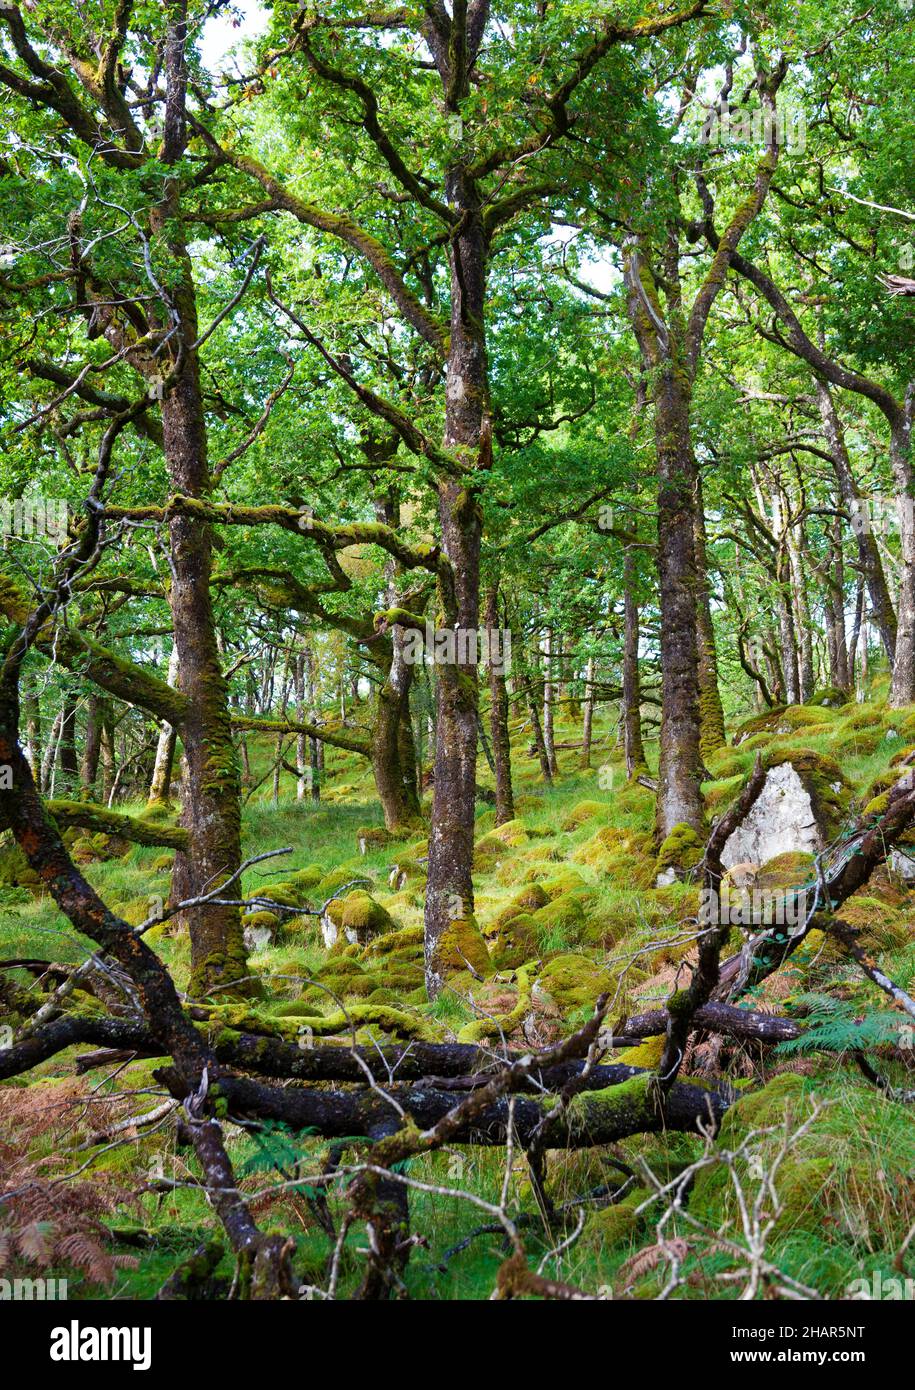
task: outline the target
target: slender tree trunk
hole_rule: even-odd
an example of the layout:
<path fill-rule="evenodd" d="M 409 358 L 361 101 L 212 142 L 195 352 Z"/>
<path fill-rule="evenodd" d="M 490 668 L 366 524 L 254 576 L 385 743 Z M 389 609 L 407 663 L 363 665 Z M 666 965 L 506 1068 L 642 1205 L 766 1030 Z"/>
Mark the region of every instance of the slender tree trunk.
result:
<path fill-rule="evenodd" d="M 147 800 L 150 806 L 160 805 L 166 807 L 170 805 L 170 793 L 177 740 L 177 730 L 171 725 L 163 721 L 157 742 L 152 776 Z M 167 675 L 168 683 L 174 687 L 179 685 L 179 667 L 177 646 L 173 644 L 169 659 Z"/>
<path fill-rule="evenodd" d="M 59 742 L 59 762 L 64 795 L 68 796 L 74 794 L 79 781 L 79 764 L 76 745 L 77 727 L 77 701 L 75 696 L 67 695 L 64 702 Z"/>
<path fill-rule="evenodd" d="M 624 637 L 622 671 L 622 715 L 625 763 L 628 777 L 633 779 L 647 768 L 641 730 L 641 700 L 639 666 L 639 610 L 636 592 L 636 576 L 635 555 L 632 547 L 627 546 L 624 555 Z"/>
<path fill-rule="evenodd" d="M 697 479 L 694 527 L 697 579 L 697 626 L 700 715 L 700 753 L 703 761 L 726 743 L 724 719 L 719 687 L 715 638 L 710 605 L 710 592 L 707 569 L 706 535 L 701 474 Z"/>
<path fill-rule="evenodd" d="M 825 438 L 832 458 L 841 498 L 852 519 L 852 528 L 855 535 L 861 572 L 865 580 L 874 620 L 890 664 L 894 662 L 897 627 L 896 617 L 876 539 L 866 513 L 866 508 L 854 477 L 846 444 L 844 431 L 830 387 L 819 379 L 816 383 L 817 399 Z"/>
<path fill-rule="evenodd" d="M 59 710 L 52 724 L 49 740 L 44 751 L 41 766 L 41 793 L 47 795 L 51 782 L 52 771 L 56 762 L 57 752 L 63 720 L 63 710 Z"/>
<path fill-rule="evenodd" d="M 580 768 L 585 769 L 590 768 L 593 722 L 595 703 L 595 660 L 592 654 L 587 661 L 585 680 L 585 694 L 583 718 L 582 747 L 580 762 Z"/>
<path fill-rule="evenodd" d="M 791 578 L 791 593 L 793 598 L 795 628 L 798 638 L 798 695 L 800 703 L 808 700 L 814 692 L 815 684 L 813 646 L 813 634 L 804 569 L 801 557 L 801 550 L 806 544 L 806 536 L 802 526 L 800 543 L 794 526 L 789 525 L 785 531 Z"/>
<path fill-rule="evenodd" d="M 87 700 L 86 729 L 83 753 L 80 769 L 80 784 L 82 792 L 89 800 L 94 798 L 100 758 L 101 734 L 101 700 L 97 694 L 91 693 Z"/>
<path fill-rule="evenodd" d="M 299 733 L 296 738 L 296 754 L 297 782 L 296 798 L 299 802 L 305 799 L 309 778 L 308 749 L 308 736 L 304 733 Z M 306 723 L 305 674 L 305 651 L 300 649 L 296 652 L 294 666 L 294 678 L 297 722 Z"/>
<path fill-rule="evenodd" d="M 551 777 L 555 778 L 557 774 L 557 765 L 555 748 L 554 727 L 553 637 L 552 629 L 546 628 L 542 655 L 544 672 L 543 689 L 543 736 Z"/>
<path fill-rule="evenodd" d="M 40 702 L 34 683 L 30 679 L 23 702 L 25 707 L 27 736 L 26 755 L 36 785 L 41 789 L 41 723 Z"/>
<path fill-rule="evenodd" d="M 494 634 L 499 626 L 498 587 L 494 585 L 488 589 L 486 605 L 486 620 L 490 658 L 488 664 L 488 674 L 490 698 L 490 731 L 495 772 L 496 794 L 495 824 L 499 826 L 515 818 L 511 768 L 508 717 L 508 698 L 504 663 L 493 658 L 494 651 L 505 652 L 504 643 L 495 644 Z"/>
<path fill-rule="evenodd" d="M 902 567 L 897 602 L 897 636 L 889 704 L 896 708 L 915 702 L 915 470 L 912 465 L 911 450 L 912 415 L 915 404 L 915 382 L 907 392 L 904 406 L 893 424 L 891 434 L 891 462 L 896 489 Z"/>

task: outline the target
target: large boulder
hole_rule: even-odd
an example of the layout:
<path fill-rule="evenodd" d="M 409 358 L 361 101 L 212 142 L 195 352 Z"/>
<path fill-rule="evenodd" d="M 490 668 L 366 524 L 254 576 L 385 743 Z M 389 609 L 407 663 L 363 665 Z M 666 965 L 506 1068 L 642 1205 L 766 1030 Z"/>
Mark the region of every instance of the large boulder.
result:
<path fill-rule="evenodd" d="M 726 841 L 721 861 L 726 868 L 742 863 L 763 864 L 785 853 L 818 853 L 837 835 L 848 812 L 851 790 L 837 763 L 811 750 L 797 750 L 788 755 L 776 754 L 770 761 L 762 791 L 748 814 Z"/>

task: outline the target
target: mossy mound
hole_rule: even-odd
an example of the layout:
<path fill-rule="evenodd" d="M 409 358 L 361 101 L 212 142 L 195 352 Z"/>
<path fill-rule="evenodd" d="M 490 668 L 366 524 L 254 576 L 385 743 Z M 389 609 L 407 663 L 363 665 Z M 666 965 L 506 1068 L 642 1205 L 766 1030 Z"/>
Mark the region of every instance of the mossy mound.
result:
<path fill-rule="evenodd" d="M 647 852 L 650 847 L 650 838 L 647 834 L 605 826 L 576 849 L 571 857 L 574 862 L 582 864 L 605 876 L 618 876 L 623 880 L 636 886 L 649 887 L 653 881 L 653 863 Z"/>
<path fill-rule="evenodd" d="M 500 911 L 484 929 L 484 936 L 495 936 L 503 926 L 519 915 L 537 911 L 549 902 L 549 898 L 541 885 L 535 883 L 527 885 L 506 905 Z"/>
<path fill-rule="evenodd" d="M 397 859 L 391 866 L 389 871 L 388 882 L 391 891 L 402 891 L 409 883 L 418 884 L 424 882 L 427 876 L 427 869 L 425 864 L 421 864 L 414 857 L 404 856 Z"/>
<path fill-rule="evenodd" d="M 276 914 L 265 909 L 264 908 L 242 915 L 242 924 L 244 928 L 255 929 L 265 929 L 276 930 L 281 924 L 281 918 Z"/>
<path fill-rule="evenodd" d="M 529 840 L 529 833 L 523 820 L 517 818 L 499 825 L 489 832 L 489 837 L 503 844 L 512 848 L 527 844 Z"/>
<path fill-rule="evenodd" d="M 848 692 L 834 686 L 826 686 L 816 689 L 808 700 L 803 703 L 809 706 L 815 706 L 833 709 L 840 709 L 848 703 Z"/>
<path fill-rule="evenodd" d="M 356 832 L 356 842 L 359 853 L 363 856 L 377 849 L 381 849 L 389 843 L 392 837 L 384 827 L 359 827 Z"/>
<path fill-rule="evenodd" d="M 549 902 L 565 894 L 588 888 L 587 882 L 578 870 L 566 866 L 560 873 L 542 878 L 538 884 Z"/>
<path fill-rule="evenodd" d="M 805 705 L 779 706 L 745 721 L 738 726 L 734 733 L 732 742 L 734 747 L 740 746 L 756 735 L 779 736 L 789 736 L 806 727 L 821 725 L 826 722 L 827 710 L 819 706 L 815 708 Z"/>
<path fill-rule="evenodd" d="M 861 944 L 875 952 L 893 951 L 909 945 L 915 938 L 915 926 L 912 922 L 912 909 L 895 909 L 879 898 L 860 892 L 854 895 L 843 904 L 840 915 L 843 920 L 859 930 Z"/>
<path fill-rule="evenodd" d="M 725 1114 L 718 1139 L 721 1148 L 735 1152 L 753 1131 L 759 1131 L 735 1163 L 735 1174 L 750 1202 L 760 1187 L 760 1173 L 768 1172 L 786 1137 L 811 1116 L 814 1099 L 828 1102 L 803 1135 L 791 1144 L 776 1172 L 773 1183 L 780 1207 L 770 1244 L 797 1230 L 809 1231 L 830 1244 L 852 1245 L 858 1252 L 898 1249 L 914 1218 L 911 1174 L 915 1167 L 915 1134 L 908 1109 L 853 1081 L 849 1075 L 824 1086 L 792 1072 L 775 1077 L 761 1090 L 741 1097 Z M 689 1206 L 696 1216 L 718 1230 L 728 1221 L 739 1221 L 734 1180 L 723 1162 L 698 1173 Z"/>
<path fill-rule="evenodd" d="M 438 942 L 437 955 L 440 968 L 449 973 L 470 969 L 482 975 L 490 973 L 492 965 L 486 944 L 474 916 L 458 918 L 449 923 Z"/>
<path fill-rule="evenodd" d="M 594 800 L 586 800 L 578 803 L 566 814 L 561 823 L 561 829 L 566 832 L 570 832 L 579 828 L 588 821 L 600 817 L 605 817 L 608 809 L 607 804 Z"/>
<path fill-rule="evenodd" d="M 398 925 L 384 907 L 377 902 L 365 891 L 357 890 L 347 895 L 343 902 L 343 910 L 340 924 L 348 942 L 364 946 L 373 938 L 384 933 L 395 931 Z"/>
<path fill-rule="evenodd" d="M 674 826 L 660 846 L 655 866 L 655 875 L 658 886 L 666 886 L 683 877 L 700 864 L 704 853 L 704 843 L 696 831 L 684 821 Z"/>
<path fill-rule="evenodd" d="M 628 1251 L 637 1236 L 641 1236 L 646 1230 L 651 1213 L 650 1209 L 641 1215 L 637 1214 L 638 1207 L 651 1196 L 649 1188 L 637 1187 L 628 1193 L 618 1202 L 595 1212 L 589 1217 L 581 1237 L 581 1247 L 600 1256 L 617 1246 Z"/>
<path fill-rule="evenodd" d="M 790 851 L 774 857 L 761 866 L 754 875 L 754 886 L 762 890 L 773 891 L 804 887 L 815 882 L 815 859 L 812 854 L 801 851 Z"/>
<path fill-rule="evenodd" d="M 0 848 L 0 886 L 21 887 L 29 888 L 40 884 L 40 877 L 29 865 L 23 852 L 14 841 Z"/>
<path fill-rule="evenodd" d="M 574 953 L 564 953 L 551 959 L 542 969 L 533 985 L 532 996 L 535 1001 L 548 1008 L 553 1007 L 566 1016 L 573 1011 L 590 1008 L 601 994 L 615 990 L 615 976 L 588 956 Z"/>
<path fill-rule="evenodd" d="M 363 878 L 372 878 L 362 869 L 354 869 L 349 865 L 344 864 L 332 870 L 324 876 L 316 886 L 313 895 L 319 905 L 347 884 Z"/>
<path fill-rule="evenodd" d="M 546 952 L 566 949 L 581 942 L 587 921 L 580 893 L 568 892 L 557 897 L 534 913 L 532 919 L 535 924 L 541 951 Z"/>
<path fill-rule="evenodd" d="M 492 940 L 491 949 L 492 964 L 499 970 L 516 969 L 522 965 L 539 957 L 541 937 L 535 917 L 529 913 L 522 912 L 501 923 Z"/>

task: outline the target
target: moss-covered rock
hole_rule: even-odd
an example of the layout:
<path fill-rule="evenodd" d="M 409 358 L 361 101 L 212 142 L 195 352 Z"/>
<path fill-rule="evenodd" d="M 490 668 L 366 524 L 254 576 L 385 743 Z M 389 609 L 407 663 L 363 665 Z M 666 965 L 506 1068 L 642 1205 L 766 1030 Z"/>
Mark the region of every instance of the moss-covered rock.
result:
<path fill-rule="evenodd" d="M 491 951 L 492 963 L 498 970 L 515 969 L 529 961 L 535 960 L 540 954 L 540 935 L 536 918 L 529 913 L 520 912 L 511 916 L 502 922 L 492 940 Z"/>
<path fill-rule="evenodd" d="M 475 918 L 470 916 L 452 920 L 440 937 L 437 948 L 437 956 L 440 970 L 450 973 L 470 969 L 482 975 L 488 974 L 493 969 L 486 944 Z"/>
<path fill-rule="evenodd" d="M 848 703 L 848 693 L 835 686 L 825 686 L 817 689 L 805 703 L 806 705 L 824 707 L 832 709 L 840 709 Z"/>
<path fill-rule="evenodd" d="M 502 844 L 514 848 L 528 843 L 530 836 L 522 818 L 515 819 L 505 822 L 491 830 L 488 838 L 493 838 Z"/>
<path fill-rule="evenodd" d="M 824 720 L 834 717 L 827 707 L 812 707 L 804 705 L 777 706 L 767 712 L 753 717 L 740 724 L 734 732 L 733 745 L 739 747 L 757 735 L 763 734 L 769 737 L 782 736 L 789 736 L 804 728 L 823 724 Z"/>
<path fill-rule="evenodd" d="M 389 889 L 396 892 L 402 891 L 409 883 L 418 884 L 424 882 L 427 876 L 427 866 L 411 856 L 401 856 L 390 867 L 388 878 Z"/>
<path fill-rule="evenodd" d="M 655 866 L 655 876 L 658 887 L 666 886 L 684 877 L 701 862 L 704 852 L 704 843 L 696 831 L 684 821 L 674 826 L 660 846 Z"/>
<path fill-rule="evenodd" d="M 564 953 L 551 959 L 541 970 L 533 986 L 532 995 L 535 1001 L 547 1007 L 553 1006 L 560 1012 L 566 1015 L 574 1011 L 592 1006 L 599 995 L 614 989 L 615 979 L 611 973 L 588 956 L 574 953 Z"/>
<path fill-rule="evenodd" d="M 383 827 L 364 826 L 357 829 L 356 834 L 357 847 L 360 855 L 364 856 L 374 850 L 384 848 L 392 838 L 389 832 Z"/>

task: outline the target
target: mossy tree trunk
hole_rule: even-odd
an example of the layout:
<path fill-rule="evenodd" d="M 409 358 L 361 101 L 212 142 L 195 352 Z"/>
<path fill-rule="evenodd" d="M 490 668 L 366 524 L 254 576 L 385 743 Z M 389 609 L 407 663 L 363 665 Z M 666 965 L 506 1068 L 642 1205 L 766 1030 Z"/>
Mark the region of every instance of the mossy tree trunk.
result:
<path fill-rule="evenodd" d="M 454 659 L 437 665 L 437 711 L 435 769 L 425 914 L 426 987 L 430 997 L 437 997 L 445 980 L 438 944 L 454 919 L 470 917 L 474 904 L 472 879 L 478 723 L 478 677 L 475 652 L 460 651 L 460 642 Z M 488 389 L 488 368 L 484 324 L 488 246 L 479 194 L 462 161 L 449 168 L 445 182 L 449 205 L 460 217 L 449 248 L 451 276 L 451 330 L 448 352 L 444 443 L 471 469 L 488 467 L 491 448 Z M 475 639 L 479 629 L 480 562 L 482 511 L 470 482 L 447 477 L 439 483 L 439 513 L 443 551 L 452 571 L 439 577 L 438 591 L 442 625 Z M 463 73 L 444 77 L 450 114 L 460 119 L 460 101 L 467 96 L 474 54 L 466 56 Z"/>
<path fill-rule="evenodd" d="M 212 536 L 210 525 L 190 515 L 177 515 L 168 522 L 172 579 L 169 595 L 182 692 L 189 704 L 181 732 L 186 768 L 183 822 L 190 836 L 187 886 L 193 896 L 211 892 L 237 870 L 241 860 L 240 827 L 240 778 L 228 710 L 228 693 L 220 662 L 211 594 Z M 164 198 L 151 212 L 151 229 L 168 247 L 174 273 L 171 293 L 181 349 L 173 357 L 174 383 L 162 401 L 163 447 L 172 491 L 194 498 L 206 497 L 211 487 L 198 354 L 194 346 L 199 334 L 192 270 L 181 224 L 177 181 L 168 181 Z M 188 910 L 191 944 L 190 995 L 200 997 L 216 986 L 222 988 L 247 975 L 247 960 L 238 907 L 208 904 Z M 184 155 L 187 139 L 185 111 L 186 81 L 184 22 L 171 26 L 165 64 L 167 98 L 162 158 L 166 165 L 177 163 Z"/>
<path fill-rule="evenodd" d="M 695 502 L 697 473 L 690 434 L 690 390 L 684 371 L 673 362 L 666 363 L 658 375 L 655 398 L 655 426 L 658 478 L 658 561 L 661 621 L 662 710 L 658 779 L 657 826 L 659 838 L 664 840 L 676 826 L 685 825 L 697 831 L 702 827 L 704 813 L 700 787 L 699 659 L 695 538 Z"/>
<path fill-rule="evenodd" d="M 639 609 L 636 591 L 636 562 L 633 548 L 627 546 L 624 555 L 624 639 L 622 669 L 622 714 L 624 753 L 627 775 L 631 780 L 647 769 L 641 730 L 641 697 L 639 663 Z"/>

